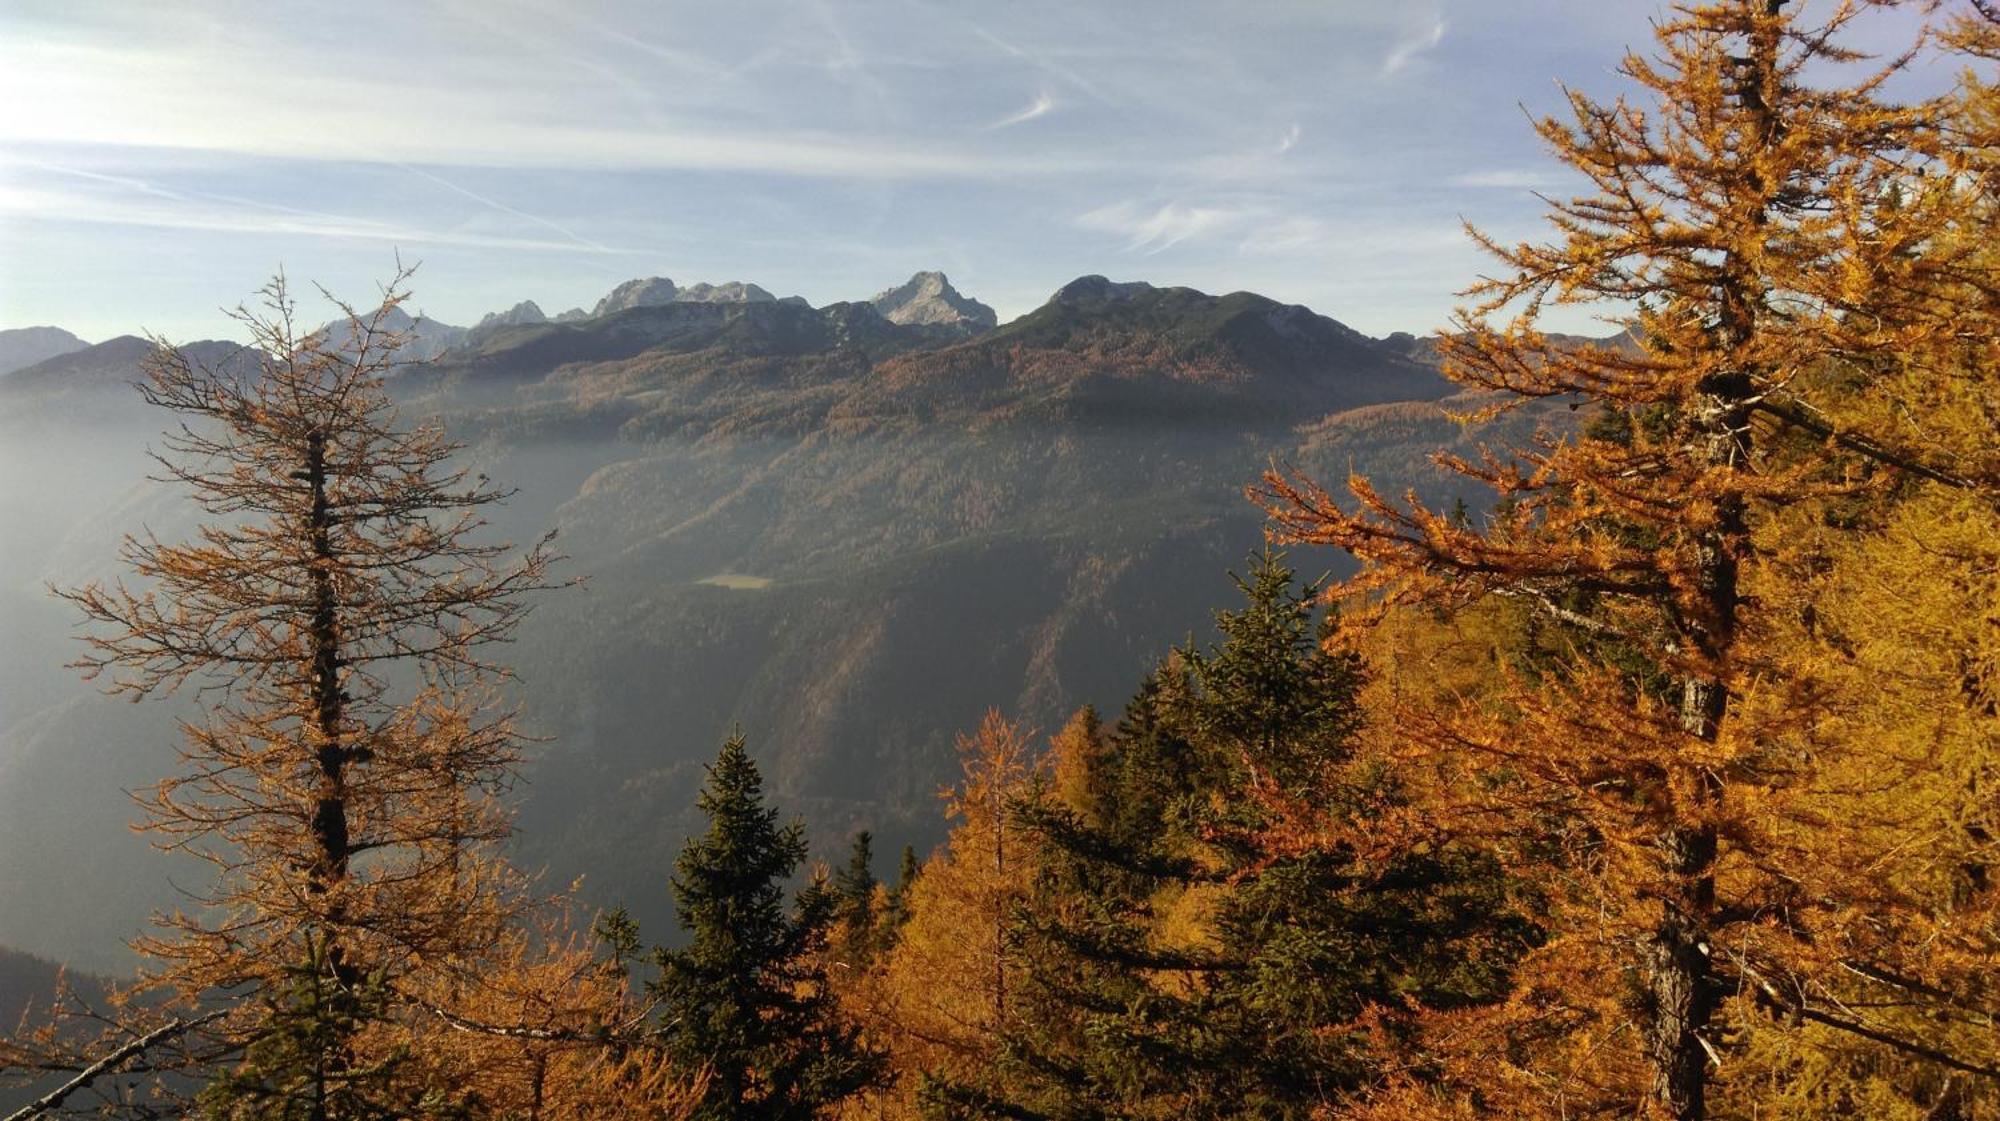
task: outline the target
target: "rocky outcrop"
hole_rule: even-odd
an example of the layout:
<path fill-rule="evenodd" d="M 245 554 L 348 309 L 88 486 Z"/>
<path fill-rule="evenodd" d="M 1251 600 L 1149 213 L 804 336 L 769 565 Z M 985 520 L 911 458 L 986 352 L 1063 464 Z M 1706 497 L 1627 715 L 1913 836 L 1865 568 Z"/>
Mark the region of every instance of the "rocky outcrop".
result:
<path fill-rule="evenodd" d="M 770 292 L 753 283 L 734 281 L 719 284 L 697 283 L 682 288 L 664 276 L 630 280 L 619 285 L 596 305 L 590 317 L 600 317 L 637 307 L 658 306 L 673 303 L 770 303 L 779 301 Z M 791 296 L 786 302 L 803 302 Z"/>
<path fill-rule="evenodd" d="M 990 329 L 997 324 L 997 316 L 992 308 L 957 291 L 942 272 L 925 271 L 916 273 L 904 284 L 881 292 L 869 301 L 887 320 L 900 325 L 947 328 L 957 330 L 969 335 Z"/>

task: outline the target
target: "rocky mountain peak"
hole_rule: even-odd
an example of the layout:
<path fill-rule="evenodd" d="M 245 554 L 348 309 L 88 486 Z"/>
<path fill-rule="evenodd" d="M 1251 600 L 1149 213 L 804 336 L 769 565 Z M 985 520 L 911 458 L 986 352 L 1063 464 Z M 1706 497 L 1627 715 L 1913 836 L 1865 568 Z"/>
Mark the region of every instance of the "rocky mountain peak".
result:
<path fill-rule="evenodd" d="M 475 324 L 473 330 L 477 331 L 504 326 L 529 325 L 547 322 L 548 318 L 539 306 L 532 300 L 524 300 L 505 311 L 488 313 Z"/>
<path fill-rule="evenodd" d="M 620 284 L 599 301 L 592 313 L 595 318 L 636 307 L 661 305 L 673 302 L 677 297 L 679 290 L 672 280 L 662 277 L 631 279 Z"/>
<path fill-rule="evenodd" d="M 905 283 L 877 294 L 868 302 L 889 321 L 901 325 L 951 326 L 976 331 L 992 328 L 997 322 L 997 316 L 992 308 L 957 291 L 941 271 L 922 271 L 915 274 Z"/>
<path fill-rule="evenodd" d="M 752 303 L 803 302 L 792 296 L 781 302 L 768 291 L 753 283 L 734 281 L 719 284 L 697 283 L 682 287 L 663 276 L 630 280 L 620 284 L 598 303 L 590 317 L 598 317 L 637 307 L 657 306 L 674 303 Z"/>
<path fill-rule="evenodd" d="M 675 298 L 677 302 L 730 303 L 765 303 L 776 302 L 776 297 L 756 284 L 733 281 L 717 285 L 699 283 L 683 288 Z"/>

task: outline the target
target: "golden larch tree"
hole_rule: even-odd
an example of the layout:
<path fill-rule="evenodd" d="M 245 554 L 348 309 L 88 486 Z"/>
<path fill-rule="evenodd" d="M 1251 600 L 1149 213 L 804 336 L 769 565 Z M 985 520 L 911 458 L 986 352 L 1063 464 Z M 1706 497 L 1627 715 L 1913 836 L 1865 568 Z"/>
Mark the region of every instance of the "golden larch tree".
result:
<path fill-rule="evenodd" d="M 1965 217 L 1966 191 L 1941 168 L 1940 103 L 1892 104 L 1882 89 L 1909 57 L 1873 63 L 1841 45 L 1864 4 L 1717 0 L 1677 4 L 1655 26 L 1656 52 L 1626 56 L 1621 72 L 1640 92 L 1607 104 L 1571 90 L 1567 115 L 1539 122 L 1541 136 L 1590 188 L 1551 205 L 1552 241 L 1508 246 L 1474 233 L 1502 265 L 1440 342 L 1447 374 L 1507 407 L 1549 398 L 1590 405 L 1585 431 L 1508 454 L 1440 461 L 1498 492 L 1498 509 L 1481 524 L 1383 496 L 1357 477 L 1351 506 L 1309 479 L 1274 471 L 1257 492 L 1283 538 L 1345 548 L 1363 567 L 1335 593 L 1371 601 L 1377 613 L 1412 605 L 1453 609 L 1493 596 L 1513 597 L 1567 635 L 1568 654 L 1511 667 L 1497 700 L 1403 711 L 1400 728 L 1421 745 L 1493 773 L 1465 784 L 1467 808 L 1505 808 L 1570 842 L 1558 859 L 1568 907 L 1525 978 L 1513 1028 L 1567 1040 L 1529 1064 L 1485 1063 L 1484 1080 L 1572 1115 L 1642 1109 L 1678 1121 L 1705 1118 L 1717 1061 L 1728 1044 L 1717 1022 L 1725 1001 L 1740 992 L 1822 1024 L 1842 1021 L 1794 981 L 1825 964 L 1828 927 L 1852 922 L 1854 898 L 1880 899 L 1860 867 L 1821 864 L 1782 823 L 1815 815 L 1810 774 L 1820 761 L 1785 749 L 1817 700 L 1767 669 L 1769 617 L 1744 591 L 1758 578 L 1760 518 L 1799 501 L 1862 492 L 1913 476 L 1960 488 L 1988 485 L 1987 467 L 1928 440 L 1922 426 L 1847 403 L 1896 391 L 1913 356 L 1947 347 L 1957 327 L 1939 305 L 1979 274 L 1973 255 L 1941 237 Z M 1543 334 L 1540 314 L 1554 304 L 1614 308 L 1631 342 L 1576 346 Z"/>
<path fill-rule="evenodd" d="M 130 697 L 193 688 L 203 716 L 184 725 L 183 767 L 146 798 L 147 829 L 214 864 L 216 877 L 197 908 L 163 917 L 165 932 L 138 945 L 159 966 L 150 984 L 190 1004 L 227 998 L 233 1011 L 210 1030 L 243 1046 L 243 1058 L 207 1091 L 216 1112 L 332 1119 L 417 1110 L 421 1095 L 396 1075 L 404 1050 L 385 1038 L 417 992 L 450 993 L 438 974 L 464 971 L 502 938 L 517 892 L 491 847 L 507 833 L 508 818 L 496 797 L 512 778 L 519 741 L 510 712 L 496 705 L 484 647 L 507 639 L 525 612 L 524 593 L 551 586 L 547 539 L 524 551 L 479 540 L 483 510 L 507 494 L 452 465 L 458 447 L 435 425 L 400 426 L 386 383 L 404 338 L 386 325 L 406 296 L 404 271 L 366 312 L 344 304 L 344 329 L 306 331 L 282 277 L 264 288 L 260 307 L 237 309 L 251 345 L 215 369 L 163 344 L 146 366 L 145 399 L 182 415 L 157 456 L 163 480 L 186 488 L 205 518 L 187 542 L 128 536 L 122 554 L 137 580 L 63 591 L 92 625 L 81 667 Z"/>
<path fill-rule="evenodd" d="M 846 1108 L 843 1117 L 921 1117 L 920 1096 L 929 1078 L 989 1088 L 1009 1015 L 1010 990 L 1018 964 L 1010 959 L 1005 932 L 1014 909 L 1026 902 L 1035 865 L 1032 835 L 1013 821 L 1012 804 L 1048 781 L 1052 756 L 1037 753 L 1029 733 L 994 710 L 988 712 L 975 733 L 958 737 L 962 782 L 942 793 L 947 816 L 956 820 L 946 844 L 926 862 L 903 903 L 907 916 L 890 951 L 845 996 L 872 1041 L 887 1050 L 894 1083 L 887 1088 Z M 1068 750 L 1079 750 L 1080 721 L 1056 737 L 1055 762 Z"/>

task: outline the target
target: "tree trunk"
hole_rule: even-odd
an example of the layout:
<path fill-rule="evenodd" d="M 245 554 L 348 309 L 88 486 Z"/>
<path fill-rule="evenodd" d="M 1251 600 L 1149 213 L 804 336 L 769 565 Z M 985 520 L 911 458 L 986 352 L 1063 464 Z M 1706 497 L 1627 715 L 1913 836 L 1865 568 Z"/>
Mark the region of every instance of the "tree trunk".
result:
<path fill-rule="evenodd" d="M 348 753 L 343 739 L 344 695 L 340 680 L 341 659 L 336 596 L 332 575 L 331 515 L 328 497 L 325 437 L 317 430 L 308 437 L 308 457 L 304 474 L 312 492 L 308 528 L 314 561 L 311 577 L 314 601 L 310 627 L 311 704 L 320 782 L 311 828 L 317 851 L 310 886 L 317 892 L 329 891 L 346 878 L 351 854 L 346 802 L 345 767 Z"/>
<path fill-rule="evenodd" d="M 333 582 L 332 518 L 327 489 L 326 439 L 321 429 L 309 434 L 304 476 L 311 494 L 307 528 L 313 557 L 311 576 L 313 603 L 309 634 L 311 723 L 320 782 L 310 830 L 316 851 L 307 886 L 315 895 L 335 891 L 347 877 L 352 854 L 347 810 L 346 765 L 350 757 L 343 730 L 345 695 L 340 679 L 341 659 L 337 591 Z M 336 931 L 343 915 L 337 899 L 326 911 L 326 926 L 319 932 L 330 994 L 314 983 L 321 996 L 316 1014 L 326 1014 L 346 1001 L 359 979 L 357 970 L 348 962 Z M 320 1057 L 316 1067 L 310 1121 L 328 1121 L 337 1114 L 328 1091 L 343 1080 L 352 1062 L 346 1040 L 337 1038 Z"/>
<path fill-rule="evenodd" d="M 1652 1008 L 1646 1035 L 1655 1104 L 1671 1121 L 1706 1121 L 1709 1051 L 1704 1038 L 1721 996 L 1712 956 L 1718 838 L 1711 811 L 1723 795 L 1723 780 L 1705 765 L 1682 769 L 1675 795 L 1688 803 L 1658 840 L 1664 875 L 1660 920 L 1649 948 L 1648 978 Z M 1739 558 L 1748 533 L 1746 500 L 1738 490 L 1726 489 L 1716 497 L 1714 521 L 1694 535 L 1694 596 L 1680 628 L 1684 649 L 1703 664 L 1683 680 L 1679 722 L 1685 734 L 1708 745 L 1716 742 L 1729 709 L 1729 686 L 1718 677 L 1734 645 L 1739 598 Z M 1771 114 L 1771 87 L 1778 81 L 1781 42 L 1777 20 L 1789 0 L 1739 0 L 1755 15 L 1748 58 L 1732 59 L 1734 91 L 1757 147 L 1747 154 L 1742 190 L 1756 204 L 1746 218 L 1754 231 L 1768 224 L 1772 196 L 1778 185 L 1766 181 L 1756 158 L 1779 140 L 1783 125 Z M 1697 389 L 1691 451 L 1692 464 L 1714 474 L 1747 468 L 1751 453 L 1750 404 L 1757 387 L 1748 369 L 1710 375 Z M 1738 253 L 1723 261 L 1716 340 L 1727 350 L 1739 348 L 1755 336 L 1765 294 L 1754 263 Z"/>

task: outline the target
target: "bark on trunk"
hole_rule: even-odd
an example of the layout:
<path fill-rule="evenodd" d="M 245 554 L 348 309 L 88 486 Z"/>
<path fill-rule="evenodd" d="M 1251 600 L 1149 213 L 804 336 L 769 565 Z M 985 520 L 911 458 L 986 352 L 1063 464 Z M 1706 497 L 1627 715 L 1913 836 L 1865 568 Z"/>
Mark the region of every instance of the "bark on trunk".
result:
<path fill-rule="evenodd" d="M 334 558 L 331 540 L 332 523 L 328 496 L 325 437 L 317 430 L 309 436 L 305 474 L 311 493 L 308 528 L 314 562 L 311 577 L 314 601 L 310 629 L 312 718 L 317 741 L 316 758 L 320 775 L 318 795 L 311 827 L 317 851 L 312 877 L 313 890 L 329 891 L 346 877 L 351 856 L 345 778 L 347 752 L 342 728 L 345 696 L 340 683 L 341 656 L 337 598 L 331 570 Z"/>
<path fill-rule="evenodd" d="M 310 490 L 308 530 L 313 560 L 311 579 L 313 605 L 310 623 L 310 702 L 319 784 L 310 828 L 315 851 L 307 889 L 317 895 L 336 891 L 348 875 L 352 854 L 348 817 L 346 771 L 351 751 L 344 738 L 344 707 L 347 698 L 341 684 L 341 638 L 337 591 L 333 576 L 334 554 L 325 434 L 317 429 L 309 435 L 304 475 Z M 329 991 L 322 990 L 322 1003 L 337 1007 L 348 1000 L 360 978 L 347 957 L 337 932 L 343 916 L 337 899 L 327 908 L 325 927 L 319 932 Z M 330 1121 L 338 1113 L 335 1088 L 345 1080 L 353 1060 L 345 1038 L 334 1040 L 317 1058 L 309 1121 Z M 320 1008 L 314 1014 L 331 1014 L 336 1021 L 344 1019 L 331 1009 Z"/>
<path fill-rule="evenodd" d="M 1721 778 L 1698 764 L 1679 775 L 1688 806 L 1658 840 L 1664 875 L 1660 919 L 1649 948 L 1648 979 L 1652 1008 L 1646 1035 L 1656 1109 L 1673 1121 L 1706 1121 L 1710 1055 L 1705 1039 L 1721 995 L 1712 956 L 1718 838 L 1710 811 L 1723 795 Z M 1739 600 L 1739 558 L 1748 532 L 1746 500 L 1727 488 L 1717 498 L 1714 519 L 1693 540 L 1695 594 L 1680 628 L 1684 648 L 1705 666 L 1683 679 L 1679 721 L 1683 733 L 1706 744 L 1716 742 L 1730 706 L 1729 686 L 1714 673 L 1724 665 L 1734 644 Z M 1750 404 L 1757 388 L 1747 369 L 1710 375 L 1697 389 L 1690 458 L 1706 471 L 1733 471 L 1747 466 L 1751 453 Z M 1751 36 L 1749 57 L 1735 60 L 1734 91 L 1756 143 L 1767 149 L 1779 139 L 1781 124 L 1772 114 L 1769 94 L 1779 72 L 1780 42 L 1776 20 L 1789 0 L 1741 0 L 1763 18 Z M 1765 293 L 1751 263 L 1738 254 L 1725 261 L 1719 291 L 1718 342 L 1732 350 L 1754 338 Z M 1759 202 L 1747 219 L 1754 230 L 1767 225 L 1772 190 L 1753 160 L 1744 173 L 1746 194 Z"/>

